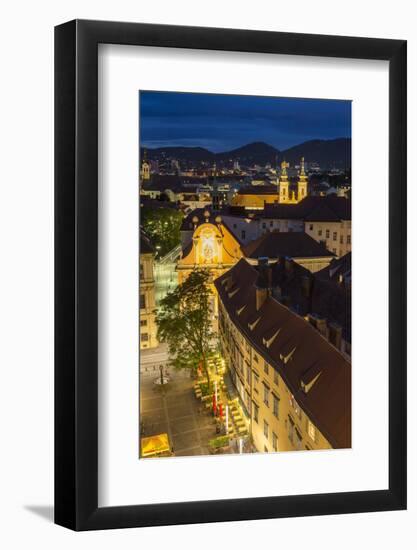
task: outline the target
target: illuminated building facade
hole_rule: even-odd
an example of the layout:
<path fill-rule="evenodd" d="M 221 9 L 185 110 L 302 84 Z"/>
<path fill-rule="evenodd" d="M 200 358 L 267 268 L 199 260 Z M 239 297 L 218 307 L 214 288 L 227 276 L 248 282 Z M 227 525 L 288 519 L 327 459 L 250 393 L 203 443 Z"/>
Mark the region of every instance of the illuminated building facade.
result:
<path fill-rule="evenodd" d="M 247 188 L 243 188 L 232 198 L 232 205 L 238 206 L 242 206 L 249 209 L 263 209 L 265 204 L 297 204 L 308 196 L 308 178 L 305 169 L 304 158 L 301 158 L 300 171 L 298 178 L 296 189 L 291 186 L 287 171 L 289 164 L 284 160 L 281 164 L 281 170 L 276 187 L 272 185 L 257 185 Z"/>
<path fill-rule="evenodd" d="M 219 333 L 222 352 L 242 405 L 250 421 L 250 431 L 253 443 L 259 452 L 268 452 L 338 448 L 351 448 L 351 366 L 344 354 L 320 333 L 316 326 L 308 321 L 308 317 L 299 314 L 279 300 L 281 288 L 274 277 L 270 266 L 262 260 L 255 267 L 242 258 L 232 269 L 215 281 L 219 297 Z M 290 261 L 286 268 L 292 269 Z"/>
<path fill-rule="evenodd" d="M 140 178 L 142 182 L 151 180 L 150 179 L 150 164 L 147 159 L 147 153 L 145 149 L 144 151 L 144 157 L 141 165 Z"/>
<path fill-rule="evenodd" d="M 183 241 L 183 247 L 180 259 L 177 264 L 178 278 L 179 285 L 186 279 L 193 269 L 200 267 L 208 268 L 212 272 L 213 281 L 233 266 L 240 256 L 240 243 L 227 227 L 223 224 L 221 216 L 208 210 L 199 211 L 193 215 L 191 221 L 192 227 L 191 232 L 192 236 Z M 217 319 L 218 312 L 217 301 L 217 294 L 213 285 L 213 293 L 211 311 L 214 320 Z"/>
<path fill-rule="evenodd" d="M 139 265 L 140 273 L 140 284 L 139 288 L 140 292 L 140 349 L 147 349 L 156 347 L 158 344 L 157 337 L 157 333 L 155 321 L 155 289 L 154 266 L 154 250 L 147 235 L 141 230 L 140 237 L 140 261 Z"/>

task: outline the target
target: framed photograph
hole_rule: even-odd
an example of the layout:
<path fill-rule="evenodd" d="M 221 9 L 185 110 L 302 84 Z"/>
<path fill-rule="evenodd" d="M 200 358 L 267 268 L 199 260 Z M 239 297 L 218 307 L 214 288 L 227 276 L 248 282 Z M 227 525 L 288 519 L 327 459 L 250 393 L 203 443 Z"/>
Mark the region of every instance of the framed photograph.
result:
<path fill-rule="evenodd" d="M 406 41 L 394 40 L 76 20 L 55 28 L 55 236 L 56 276 L 55 375 L 55 522 L 75 530 L 85 530 L 395 510 L 406 509 Z"/>

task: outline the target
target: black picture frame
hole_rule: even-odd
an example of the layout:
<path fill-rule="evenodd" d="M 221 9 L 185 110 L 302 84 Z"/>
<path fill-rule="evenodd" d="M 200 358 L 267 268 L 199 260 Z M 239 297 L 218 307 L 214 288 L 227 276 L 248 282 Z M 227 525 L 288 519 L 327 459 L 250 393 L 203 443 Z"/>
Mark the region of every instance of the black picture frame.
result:
<path fill-rule="evenodd" d="M 76 530 L 86 530 L 257 519 L 406 509 L 406 112 L 406 41 L 212 28 L 204 28 L 96 21 L 75 20 L 55 27 L 55 510 L 55 523 Z M 389 61 L 389 403 L 389 488 L 384 490 L 239 499 L 112 507 L 98 507 L 98 313 L 98 44 L 146 45 L 162 47 L 379 60 Z"/>

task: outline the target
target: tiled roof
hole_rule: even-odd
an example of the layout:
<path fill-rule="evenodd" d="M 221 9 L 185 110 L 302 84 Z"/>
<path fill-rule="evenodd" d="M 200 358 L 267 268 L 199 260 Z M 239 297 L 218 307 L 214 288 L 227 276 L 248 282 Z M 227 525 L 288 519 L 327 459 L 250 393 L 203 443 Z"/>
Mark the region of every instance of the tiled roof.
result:
<path fill-rule="evenodd" d="M 286 297 L 289 306 L 301 315 L 306 316 L 309 312 L 341 327 L 343 337 L 347 342 L 351 342 L 351 286 L 350 277 L 342 280 L 337 278 L 331 279 L 327 276 L 334 266 L 346 261 L 349 254 L 337 260 L 333 259 L 327 268 L 313 274 L 301 265 L 293 263 L 290 273 L 285 267 L 285 263 L 281 262 L 275 265 L 272 270 L 272 280 L 273 286 L 279 287 L 282 295 Z M 308 297 L 302 288 L 307 280 L 311 286 L 311 293 Z"/>
<path fill-rule="evenodd" d="M 334 448 L 349 448 L 351 444 L 351 365 L 339 351 L 334 347 L 307 321 L 270 295 L 257 312 L 256 307 L 256 289 L 255 284 L 258 277 L 257 269 L 242 258 L 236 265 L 215 281 L 220 300 L 233 322 L 265 360 L 278 371 L 300 406 Z M 306 384 L 318 373 L 322 373 L 307 393 L 303 389 L 302 384 Z M 265 337 L 280 328 L 280 332 L 268 347 L 265 343 Z M 285 363 L 283 358 L 291 355 L 290 359 Z"/>
<path fill-rule="evenodd" d="M 294 258 L 325 257 L 334 257 L 333 253 L 328 251 L 326 247 L 312 238 L 304 232 L 279 232 L 275 231 L 269 232 L 241 248 L 245 257 L 250 258 L 268 257 L 269 258 L 277 258 L 281 256 L 286 256 Z"/>
<path fill-rule="evenodd" d="M 330 221 L 351 220 L 351 203 L 350 199 L 331 195 L 326 197 L 308 196 L 296 204 L 266 204 L 263 212 L 258 212 L 258 217 L 270 219 L 300 219 L 308 221 Z"/>

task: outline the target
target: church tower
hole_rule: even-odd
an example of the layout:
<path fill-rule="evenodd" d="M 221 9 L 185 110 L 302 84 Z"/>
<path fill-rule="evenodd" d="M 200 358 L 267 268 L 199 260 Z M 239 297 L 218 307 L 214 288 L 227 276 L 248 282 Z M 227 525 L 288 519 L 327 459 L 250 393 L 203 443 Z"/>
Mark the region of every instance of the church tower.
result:
<path fill-rule="evenodd" d="M 304 156 L 301 159 L 300 172 L 299 176 L 298 185 L 297 200 L 298 202 L 302 200 L 307 196 L 308 192 L 308 178 L 305 172 Z"/>
<path fill-rule="evenodd" d="M 289 167 L 289 163 L 284 160 L 281 164 L 281 174 L 279 180 L 279 203 L 286 203 L 290 201 L 289 192 L 289 182 L 287 172 L 287 168 Z"/>
<path fill-rule="evenodd" d="M 144 156 L 141 167 L 141 181 L 145 181 L 150 179 L 150 165 L 148 161 L 147 160 L 147 152 L 145 148 L 143 157 Z"/>

